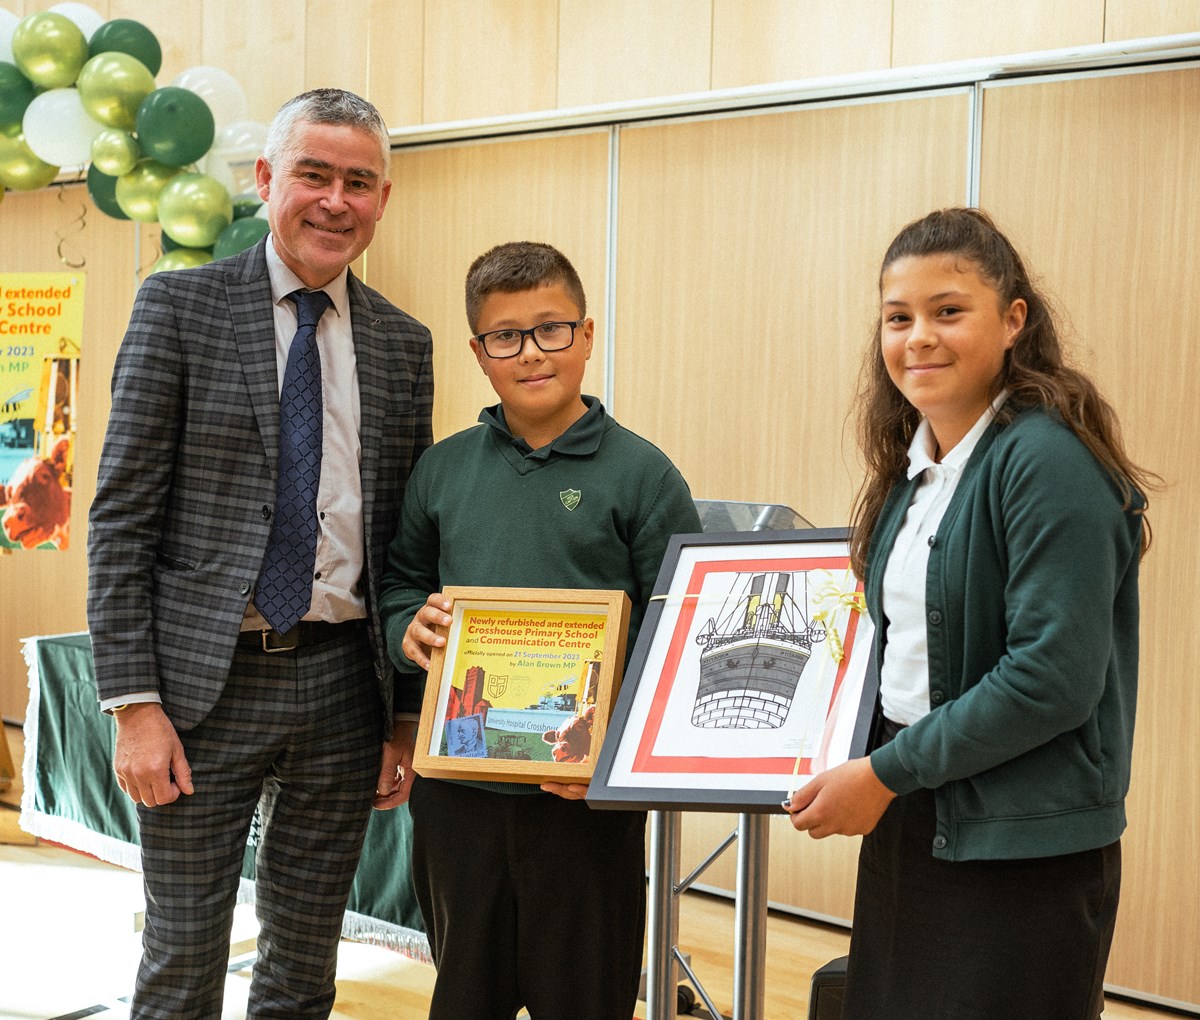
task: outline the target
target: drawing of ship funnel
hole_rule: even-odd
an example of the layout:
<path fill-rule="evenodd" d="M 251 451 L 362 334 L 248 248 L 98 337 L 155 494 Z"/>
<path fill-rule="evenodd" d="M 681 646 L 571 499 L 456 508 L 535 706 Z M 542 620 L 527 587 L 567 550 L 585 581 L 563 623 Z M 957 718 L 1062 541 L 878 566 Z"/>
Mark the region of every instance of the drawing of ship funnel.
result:
<path fill-rule="evenodd" d="M 700 676 L 691 720 L 694 727 L 719 729 L 775 729 L 784 725 L 814 643 L 825 639 L 824 629 L 811 624 L 807 616 L 807 572 L 738 573 L 718 617 L 710 618 L 695 640 L 703 649 L 700 658 Z M 793 592 L 797 575 L 804 590 L 799 604 Z"/>

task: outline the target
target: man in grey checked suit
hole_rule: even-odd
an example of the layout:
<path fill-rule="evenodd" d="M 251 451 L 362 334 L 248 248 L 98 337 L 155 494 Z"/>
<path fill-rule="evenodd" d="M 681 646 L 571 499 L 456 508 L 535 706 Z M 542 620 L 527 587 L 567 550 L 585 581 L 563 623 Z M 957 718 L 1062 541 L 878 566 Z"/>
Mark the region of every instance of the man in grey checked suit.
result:
<path fill-rule="evenodd" d="M 196 269 L 156 274 L 142 283 L 114 369 L 112 406 L 90 518 L 88 614 L 101 707 L 117 719 L 115 770 L 122 789 L 137 803 L 148 906 L 132 1017 L 173 1019 L 220 1017 L 232 918 L 249 826 L 261 797 L 263 830 L 256 854 L 257 909 L 261 926 L 248 1017 L 327 1017 L 334 999 L 334 964 L 343 915 L 371 807 L 391 808 L 406 798 L 411 774 L 392 733 L 393 675 L 376 612 L 380 575 L 410 469 L 431 440 L 432 369 L 430 332 L 350 274 L 347 267 L 370 243 L 389 196 L 387 133 L 375 107 L 350 93 L 324 88 L 289 101 L 274 119 L 256 171 L 259 194 L 267 203 L 271 233 L 250 251 Z M 255 604 L 256 587 L 273 527 L 281 429 L 280 392 L 298 313 L 290 292 L 323 289 L 332 303 L 318 321 L 320 455 L 311 604 L 300 622 L 274 631 Z"/>

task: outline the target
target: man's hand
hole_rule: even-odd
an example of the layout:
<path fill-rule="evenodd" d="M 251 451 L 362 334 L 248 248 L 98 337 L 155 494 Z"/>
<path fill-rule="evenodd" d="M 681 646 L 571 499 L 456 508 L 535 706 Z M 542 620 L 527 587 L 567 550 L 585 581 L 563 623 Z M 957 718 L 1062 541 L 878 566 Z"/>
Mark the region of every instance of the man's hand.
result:
<path fill-rule="evenodd" d="M 117 729 L 114 768 L 120 788 L 135 802 L 153 808 L 174 802 L 182 794 L 189 795 L 194 793 L 190 767 L 175 729 L 159 703 L 134 703 L 115 714 Z"/>
<path fill-rule="evenodd" d="M 412 766 L 417 724 L 413 722 L 399 722 L 395 724 L 393 738 L 383 744 L 380 774 L 377 782 L 373 806 L 379 810 L 389 810 L 406 802 L 409 796 L 414 776 Z"/>
<path fill-rule="evenodd" d="M 452 604 L 450 599 L 439 593 L 431 593 L 428 597 L 425 605 L 420 608 L 406 629 L 401 647 L 404 654 L 421 668 L 428 670 L 433 647 L 443 647 L 446 642 L 445 636 L 436 632 L 433 627 L 448 627 L 452 619 L 449 613 Z"/>
<path fill-rule="evenodd" d="M 853 760 L 816 776 L 794 794 L 783 806 L 789 813 L 794 827 L 818 839 L 831 835 L 865 835 L 874 829 L 887 807 L 896 795 L 877 778 L 868 758 Z"/>

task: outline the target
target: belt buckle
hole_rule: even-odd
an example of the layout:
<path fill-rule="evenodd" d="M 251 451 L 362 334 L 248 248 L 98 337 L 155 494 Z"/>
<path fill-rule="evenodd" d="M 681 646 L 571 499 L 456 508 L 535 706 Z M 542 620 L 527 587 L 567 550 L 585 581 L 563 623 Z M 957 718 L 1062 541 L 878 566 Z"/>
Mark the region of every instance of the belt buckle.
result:
<path fill-rule="evenodd" d="M 300 627 L 297 625 L 292 627 L 287 635 L 282 635 L 273 629 L 260 631 L 262 651 L 267 654 L 273 654 L 294 651 L 300 646 Z M 272 641 L 273 636 L 276 640 Z"/>

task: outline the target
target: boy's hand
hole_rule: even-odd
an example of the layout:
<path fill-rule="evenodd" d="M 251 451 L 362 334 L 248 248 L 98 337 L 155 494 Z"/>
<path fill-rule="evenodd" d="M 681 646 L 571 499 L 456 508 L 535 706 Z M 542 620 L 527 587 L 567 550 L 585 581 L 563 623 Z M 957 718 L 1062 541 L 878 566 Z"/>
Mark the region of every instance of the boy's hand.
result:
<path fill-rule="evenodd" d="M 406 629 L 401 647 L 404 654 L 421 668 L 428 671 L 433 648 L 445 646 L 446 641 L 444 634 L 437 633 L 433 628 L 438 627 L 448 627 L 452 619 L 449 613 L 452 601 L 440 593 L 431 593 L 428 597 L 426 604 L 420 608 Z"/>
<path fill-rule="evenodd" d="M 540 785 L 542 791 L 551 793 L 569 800 L 584 800 L 589 788 L 588 784 L 567 784 L 548 782 Z"/>

